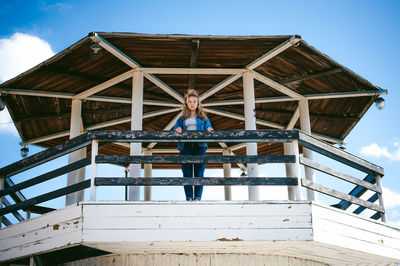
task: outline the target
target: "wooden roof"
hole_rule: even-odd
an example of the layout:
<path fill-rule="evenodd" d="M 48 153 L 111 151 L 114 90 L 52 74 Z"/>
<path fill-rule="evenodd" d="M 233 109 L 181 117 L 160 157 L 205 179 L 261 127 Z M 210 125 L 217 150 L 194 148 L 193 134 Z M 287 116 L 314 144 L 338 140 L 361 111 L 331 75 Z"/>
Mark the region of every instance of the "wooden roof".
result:
<path fill-rule="evenodd" d="M 93 36 L 99 36 L 144 68 L 216 68 L 243 69 L 249 64 L 293 37 L 294 36 L 204 36 L 182 35 L 159 35 L 124 33 L 90 33 L 89 35 L 58 54 L 24 73 L 0 85 L 0 91 L 20 135 L 24 142 L 38 139 L 37 145 L 49 147 L 66 140 L 70 125 L 71 97 L 128 71 L 132 68 L 105 49 L 100 57 L 95 60 L 90 56 L 90 47 L 93 43 Z M 301 95 L 308 97 L 312 132 L 340 142 L 345 138 L 379 95 L 385 92 L 301 40 L 297 44 L 291 46 L 254 69 L 258 73 L 284 86 Z M 129 117 L 131 112 L 130 100 L 132 93 L 132 79 L 129 78 L 100 92 L 84 101 L 82 108 L 82 120 L 85 128 L 94 128 L 101 123 Z M 260 81 L 255 80 L 255 97 L 266 101 L 256 103 L 256 118 L 260 121 L 268 121 L 257 125 L 258 129 L 277 128 L 286 128 L 298 106 L 295 100 Z M 242 78 L 238 78 L 232 83 L 205 99 L 202 103 L 209 110 L 208 115 L 215 129 L 244 129 L 244 121 L 239 118 L 244 116 L 243 104 L 209 106 L 212 103 L 229 100 L 243 100 Z M 143 105 L 144 114 L 156 111 L 171 109 L 168 113 L 143 119 L 143 130 L 161 130 L 181 112 L 176 109 L 180 102 L 151 81 L 145 78 L 144 85 L 144 100 L 167 102 L 177 105 L 167 107 L 149 103 Z M 154 74 L 157 78 L 181 95 L 187 90 L 190 80 L 201 95 L 230 76 L 217 74 L 196 75 L 180 74 Z M 113 144 L 105 144 L 100 147 L 100 154 L 128 154 L 128 148 Z M 282 153 L 282 145 L 259 144 L 259 154 L 273 154 Z M 124 122 L 101 129 L 130 129 L 129 119 Z M 175 148 L 176 144 L 158 143 L 155 148 Z M 60 137 L 48 139 L 42 137 L 54 134 Z M 245 148 L 234 151 L 238 154 L 245 154 Z M 294 128 L 300 128 L 298 120 Z M 209 147 L 222 148 L 216 144 Z M 231 115 L 240 117 L 234 119 Z"/>

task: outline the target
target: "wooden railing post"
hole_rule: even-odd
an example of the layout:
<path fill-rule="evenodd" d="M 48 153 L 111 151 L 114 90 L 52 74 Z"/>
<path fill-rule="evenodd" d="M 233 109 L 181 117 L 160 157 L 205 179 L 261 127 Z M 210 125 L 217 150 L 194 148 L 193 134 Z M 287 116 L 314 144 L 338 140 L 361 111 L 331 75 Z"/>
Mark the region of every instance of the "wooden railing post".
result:
<path fill-rule="evenodd" d="M 231 186 L 224 186 L 224 194 L 225 200 L 232 200 L 232 197 Z M 225 163 L 227 164 L 223 164 L 224 177 L 231 177 L 231 164 L 229 163 Z M 231 155 L 231 151 L 227 149 L 224 149 L 223 154 L 224 155 Z"/>
<path fill-rule="evenodd" d="M 295 164 L 291 163 L 285 163 L 286 173 L 286 177 L 292 177 L 296 176 L 295 173 Z M 291 143 L 283 143 L 284 151 L 284 155 L 294 155 L 293 152 L 293 144 Z M 293 186 L 288 186 L 288 199 L 291 200 L 295 200 L 296 198 L 296 188 L 292 187 Z"/>
<path fill-rule="evenodd" d="M 95 179 L 97 175 L 97 165 L 95 159 L 98 154 L 98 140 L 92 140 L 91 155 L 91 166 L 90 170 L 91 174 L 90 189 L 90 199 L 91 201 L 95 201 L 96 199 L 96 192 Z"/>
<path fill-rule="evenodd" d="M 152 187 L 150 186 L 145 186 L 144 189 L 144 200 L 147 201 L 151 201 L 152 197 Z M 149 178 L 153 177 L 152 176 L 152 164 L 144 164 L 144 177 Z M 146 156 L 150 156 L 152 155 L 152 151 L 150 150 L 144 150 L 143 154 Z"/>
<path fill-rule="evenodd" d="M 292 143 L 292 154 L 295 155 L 296 161 L 294 164 L 293 171 L 294 176 L 297 177 L 298 181 L 298 185 L 297 185 L 295 190 L 296 200 L 301 200 L 303 199 L 301 191 L 302 186 L 301 183 L 300 158 L 298 144 L 298 140 L 293 140 Z"/>
<path fill-rule="evenodd" d="M 378 195 L 379 205 L 384 208 L 383 193 L 378 193 Z M 377 174 L 376 173 L 375 178 L 377 186 L 381 188 L 382 190 L 381 181 L 381 176 Z M 382 222 L 386 222 L 386 213 L 381 213 L 381 220 Z"/>

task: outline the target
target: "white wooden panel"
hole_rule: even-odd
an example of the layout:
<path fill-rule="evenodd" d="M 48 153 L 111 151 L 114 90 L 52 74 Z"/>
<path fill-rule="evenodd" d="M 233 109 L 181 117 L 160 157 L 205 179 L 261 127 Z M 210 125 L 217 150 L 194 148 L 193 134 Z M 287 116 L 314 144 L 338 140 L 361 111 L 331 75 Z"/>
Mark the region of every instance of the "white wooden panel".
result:
<path fill-rule="evenodd" d="M 179 217 L 197 217 L 201 216 L 210 217 L 237 216 L 241 217 L 258 215 L 256 216 L 266 216 L 307 215 L 311 213 L 310 202 L 306 201 L 296 203 L 287 201 L 283 203 L 279 201 L 240 202 L 235 202 L 195 202 L 191 203 L 181 202 L 155 202 L 144 204 L 139 202 L 118 204 L 108 203 L 110 204 L 100 203 L 97 206 L 89 203 L 84 203 L 83 213 L 85 217 L 101 217 L 108 216 L 112 217 L 135 216 L 147 216 L 151 217 L 155 216 L 166 217 L 174 216 Z"/>
<path fill-rule="evenodd" d="M 47 225 L 51 226 L 61 222 L 81 217 L 82 206 L 71 205 L 62 209 L 47 213 L 41 216 L 12 225 L 7 227 L 0 230 L 0 242 L 7 238 L 26 233 L 36 230 L 43 227 L 47 227 Z"/>
<path fill-rule="evenodd" d="M 242 229 L 246 228 L 251 229 L 264 228 L 266 227 L 278 229 L 283 228 L 311 228 L 311 216 L 277 216 L 267 217 L 247 216 L 245 217 L 232 217 L 228 219 L 225 217 L 199 217 L 194 221 L 193 217 L 106 217 L 102 218 L 96 217 L 85 217 L 83 229 L 86 230 L 96 230 L 103 229 L 122 230 L 151 229 L 181 229 L 185 228 L 192 229 L 212 229 L 223 229 L 229 227 L 229 228 Z"/>
<path fill-rule="evenodd" d="M 329 210 L 325 207 L 314 205 L 313 208 L 313 218 L 314 240 L 329 244 L 373 254 L 386 257 L 396 258 L 400 259 L 400 236 L 399 238 L 400 229 L 393 228 L 381 223 L 373 222 L 367 223 L 364 218 L 333 210 Z"/>
<path fill-rule="evenodd" d="M 0 261 L 10 260 L 13 259 L 25 257 L 34 254 L 42 253 L 48 251 L 54 250 L 66 247 L 71 247 L 75 245 L 81 241 L 81 231 L 75 231 L 67 234 L 61 234 L 56 237 L 54 237 L 37 241 L 19 246 L 3 250 L 0 251 Z"/>
<path fill-rule="evenodd" d="M 75 206 L 70 206 L 60 210 L 51 212 L 33 219 L 22 222 L 3 229 L 0 232 L 0 261 L 8 260 L 56 249 L 76 244 L 81 242 L 82 219 L 81 216 L 81 206 Z"/>
<path fill-rule="evenodd" d="M 238 241 L 261 241 L 298 240 L 312 240 L 312 231 L 310 228 L 306 229 L 275 229 L 264 228 L 260 229 L 195 229 L 161 230 L 163 229 L 155 230 L 107 230 L 103 229 L 99 230 L 83 230 L 82 237 L 84 242 L 102 242 L 107 241 L 116 242 L 149 241 L 213 241 L 238 239 Z"/>

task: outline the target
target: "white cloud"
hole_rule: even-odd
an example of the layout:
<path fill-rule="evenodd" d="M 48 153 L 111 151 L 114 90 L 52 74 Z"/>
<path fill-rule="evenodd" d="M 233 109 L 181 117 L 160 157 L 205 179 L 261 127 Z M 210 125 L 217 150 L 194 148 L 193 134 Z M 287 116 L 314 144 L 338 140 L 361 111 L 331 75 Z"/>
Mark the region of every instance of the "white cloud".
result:
<path fill-rule="evenodd" d="M 54 55 L 50 45 L 45 41 L 35 36 L 22 33 L 15 33 L 8 39 L 0 39 L 0 81 L 3 82 L 31 68 Z"/>
<path fill-rule="evenodd" d="M 400 193 L 395 191 L 390 190 L 389 188 L 384 187 L 382 188 L 383 192 L 382 194 L 383 196 L 384 204 L 386 209 L 392 209 L 390 208 L 400 207 Z"/>
<path fill-rule="evenodd" d="M 22 33 L 15 33 L 8 39 L 0 39 L 0 83 L 12 78 L 40 63 L 50 57 L 54 55 L 50 45 L 45 41 L 35 36 Z M 5 110 L 0 112 L 0 132 L 10 133 L 18 135 L 17 131 L 6 108 Z"/>
<path fill-rule="evenodd" d="M 387 147 L 382 147 L 375 143 L 373 143 L 367 146 L 361 148 L 360 153 L 363 155 L 367 156 L 371 156 L 379 158 L 381 157 L 385 157 L 391 160 L 396 160 L 394 161 L 400 160 L 400 144 L 399 142 L 395 142 L 393 143 L 394 151 L 390 152 Z"/>

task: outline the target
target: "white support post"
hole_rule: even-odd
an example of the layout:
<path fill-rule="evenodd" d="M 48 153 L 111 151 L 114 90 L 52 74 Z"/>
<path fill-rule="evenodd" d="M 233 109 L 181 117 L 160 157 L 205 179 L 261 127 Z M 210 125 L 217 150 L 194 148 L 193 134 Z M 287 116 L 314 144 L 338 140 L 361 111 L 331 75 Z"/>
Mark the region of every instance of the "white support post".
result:
<path fill-rule="evenodd" d="M 81 119 L 82 100 L 72 100 L 71 114 L 70 131 L 70 139 L 80 135 L 83 130 L 82 117 Z M 68 173 L 68 177 L 67 184 L 69 186 L 79 182 L 84 181 L 85 177 L 85 167 L 81 167 L 83 168 Z M 66 195 L 66 206 L 76 203 L 80 201 L 83 201 L 84 197 L 84 190 Z M 79 150 L 69 153 L 68 163 L 70 164 L 86 157 L 86 147 Z"/>
<path fill-rule="evenodd" d="M 251 71 L 244 73 L 243 78 L 244 104 L 245 126 L 245 130 L 256 130 L 256 121 L 255 104 L 254 81 L 253 75 Z M 249 200 L 259 200 L 259 188 L 256 186 L 248 186 L 249 194 Z M 257 155 L 257 143 L 246 143 L 246 155 Z M 258 164 L 248 164 L 247 167 L 249 177 L 258 177 Z"/>
<path fill-rule="evenodd" d="M 133 75 L 132 82 L 132 100 L 131 123 L 131 130 L 142 130 L 143 104 L 143 72 L 139 71 L 135 71 Z M 128 189 L 128 201 L 140 201 L 140 186 L 130 186 Z M 130 164 L 129 169 L 129 177 L 141 177 L 141 164 Z M 130 143 L 130 155 L 141 155 L 142 143 Z"/>
<path fill-rule="evenodd" d="M 224 177 L 232 177 L 231 172 L 231 165 L 230 163 L 226 163 L 224 164 L 223 165 Z M 224 192 L 225 200 L 232 200 L 232 197 L 231 186 L 224 186 Z M 232 154 L 230 150 L 224 148 L 223 155 L 230 155 Z"/>
<path fill-rule="evenodd" d="M 97 175 L 97 165 L 95 161 L 95 159 L 98 154 L 98 140 L 92 140 L 91 153 L 91 168 L 90 173 L 91 177 L 90 188 L 90 199 L 91 201 L 95 201 L 96 199 L 96 192 L 95 179 Z"/>
<path fill-rule="evenodd" d="M 147 201 L 151 201 L 152 197 L 152 187 L 150 186 L 145 186 L 144 189 L 144 200 Z M 144 164 L 144 176 L 147 178 L 151 178 L 152 176 L 152 164 Z M 152 156 L 152 151 L 147 149 L 145 149 L 144 152 L 143 152 L 145 156 Z"/>
<path fill-rule="evenodd" d="M 301 99 L 303 100 L 299 100 L 300 122 L 300 124 L 301 130 L 307 134 L 311 135 L 311 129 L 309 112 L 308 101 L 307 99 Z M 314 183 L 316 182 L 316 180 L 313 169 L 305 166 L 305 175 L 306 179 Z M 308 149 L 303 147 L 303 153 L 304 157 L 308 159 L 313 160 L 313 156 L 312 151 Z M 307 196 L 308 200 L 316 200 L 316 196 L 314 191 L 309 189 L 307 189 Z"/>
<path fill-rule="evenodd" d="M 32 219 L 31 218 L 31 211 L 26 211 L 26 220 Z"/>
<path fill-rule="evenodd" d="M 382 193 L 378 193 L 378 195 L 379 205 L 383 207 L 384 209 L 384 204 L 383 197 Z M 380 175 L 376 175 L 375 178 L 377 186 L 381 188 L 382 189 L 381 181 L 381 177 Z M 381 220 L 382 222 L 386 222 L 386 213 L 381 213 Z"/>
<path fill-rule="evenodd" d="M 295 195 L 297 200 L 302 200 L 303 198 L 301 191 L 301 186 L 302 188 L 301 181 L 300 160 L 299 155 L 298 141 L 297 140 L 293 140 L 291 144 L 292 148 L 291 147 L 292 155 L 294 155 L 296 160 L 294 164 L 293 170 L 294 172 L 294 176 L 296 176 L 298 181 L 298 185 L 296 187 L 295 191 Z"/>

